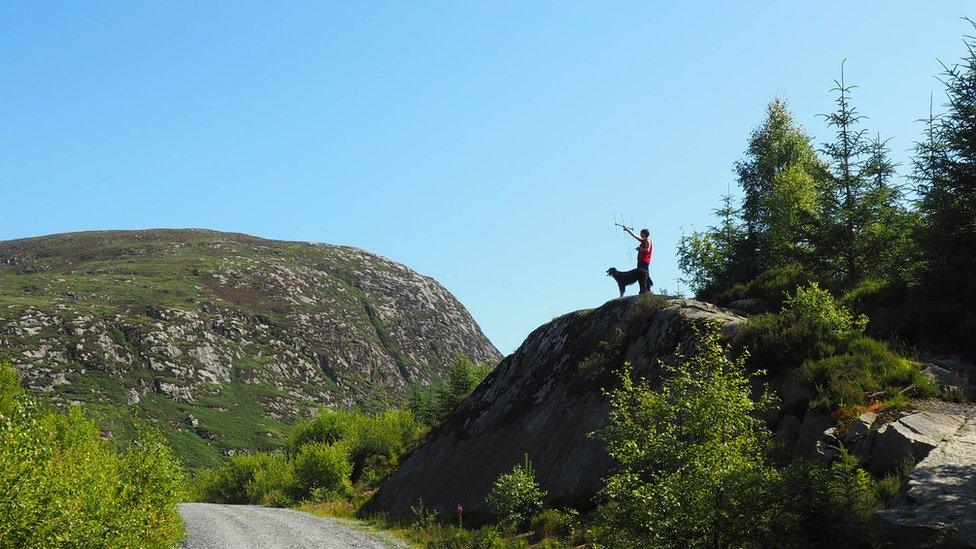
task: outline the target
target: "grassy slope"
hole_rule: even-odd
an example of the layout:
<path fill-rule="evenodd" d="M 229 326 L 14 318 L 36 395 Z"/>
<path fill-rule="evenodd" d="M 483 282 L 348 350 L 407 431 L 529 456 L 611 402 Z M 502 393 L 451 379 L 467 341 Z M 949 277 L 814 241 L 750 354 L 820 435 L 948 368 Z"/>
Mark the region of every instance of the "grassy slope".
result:
<path fill-rule="evenodd" d="M 370 298 L 356 285 L 355 272 L 365 266 L 355 255 L 338 254 L 339 248 L 295 242 L 269 241 L 248 236 L 195 230 L 160 230 L 156 231 L 77 233 L 0 243 L 0 320 L 15 321 L 29 308 L 63 316 L 89 315 L 99 319 L 123 318 L 128 325 L 150 327 L 157 320 L 151 317 L 152 309 L 194 310 L 205 319 L 209 310 L 237 310 L 271 325 L 285 323 L 285 313 L 316 312 L 314 305 L 284 302 L 280 288 L 269 288 L 267 281 L 251 277 L 250 266 L 274 265 L 295 270 L 312 265 L 330 275 L 331 286 L 318 288 L 316 296 L 334 303 L 333 310 L 357 330 L 372 334 L 377 328 L 362 318 L 361 311 Z M 84 403 L 94 417 L 120 441 L 131 440 L 134 422 L 147 421 L 160 429 L 183 461 L 192 468 L 214 465 L 226 452 L 240 449 L 259 450 L 278 446 L 289 431 L 290 423 L 270 418 L 265 404 L 281 390 L 267 383 L 243 382 L 248 373 L 261 366 L 261 357 L 252 354 L 232 362 L 232 381 L 217 387 L 192 403 L 178 402 L 150 391 L 135 405 L 126 405 L 125 388 L 171 379 L 145 368 L 134 368 L 121 378 L 112 371 L 67 371 L 70 384 L 57 387 L 57 401 Z M 81 340 L 63 327 L 54 326 L 5 346 L 0 332 L 0 360 L 23 361 L 23 352 L 36 348 L 46 339 L 57 338 L 70 346 Z M 386 389 L 375 387 L 376 380 L 350 372 L 343 376 L 353 400 L 368 408 L 378 406 L 390 399 Z M 215 275 L 229 269 L 238 271 L 247 283 L 244 290 L 231 290 L 215 281 Z M 137 356 L 137 352 L 124 333 L 113 333 L 111 338 Z M 301 388 L 311 394 L 337 389 L 328 378 L 322 386 Z M 320 404 L 305 400 L 305 409 L 310 411 Z M 200 421 L 196 428 L 189 423 L 189 415 Z M 384 268 L 384 263 L 373 263 L 368 268 Z"/>

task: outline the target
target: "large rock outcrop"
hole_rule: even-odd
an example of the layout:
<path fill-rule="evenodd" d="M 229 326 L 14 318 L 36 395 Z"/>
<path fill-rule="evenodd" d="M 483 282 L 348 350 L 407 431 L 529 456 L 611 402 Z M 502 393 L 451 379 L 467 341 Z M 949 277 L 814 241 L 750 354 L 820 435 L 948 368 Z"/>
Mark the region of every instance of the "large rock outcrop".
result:
<path fill-rule="evenodd" d="M 200 455 L 215 447 L 224 452 L 268 448 L 290 422 L 322 405 L 340 406 L 386 400 L 399 393 L 408 380 L 425 382 L 444 374 L 458 353 L 493 366 L 501 357 L 460 302 L 437 282 L 393 261 L 351 247 L 267 240 L 244 235 L 200 230 L 152 230 L 76 233 L 0 242 L 0 361 L 9 361 L 21 372 L 30 390 L 47 393 L 54 402 L 83 402 L 107 420 L 133 415 L 154 420 L 184 451 Z M 191 413 L 199 422 L 194 426 L 186 419 Z"/>
<path fill-rule="evenodd" d="M 464 506 L 466 520 L 481 520 L 487 516 L 484 500 L 495 479 L 528 456 L 541 486 L 548 491 L 549 505 L 587 507 L 612 464 L 601 443 L 588 435 L 606 425 L 608 403 L 600 388 L 613 382 L 615 368 L 628 359 L 640 374 L 654 378 L 661 360 L 671 360 L 677 347 L 694 337 L 693 324 L 710 319 L 733 331 L 744 319 L 728 311 L 697 301 L 645 296 L 613 300 L 597 309 L 566 314 L 535 330 L 515 353 L 503 360 L 498 367 L 413 454 L 406 458 L 370 501 L 368 508 L 406 519 L 419 501 L 449 517 L 458 503 Z M 603 355 L 607 360 L 589 358 Z"/>
<path fill-rule="evenodd" d="M 877 513 L 874 518 L 875 525 L 891 545 L 899 547 L 976 547 L 976 408 L 970 407 L 967 415 L 949 414 L 930 414 L 938 420 L 933 423 L 933 417 L 925 418 L 925 425 L 936 427 L 904 432 L 897 438 L 913 441 L 916 451 L 925 450 L 924 456 L 910 472 L 902 492 L 891 507 Z"/>

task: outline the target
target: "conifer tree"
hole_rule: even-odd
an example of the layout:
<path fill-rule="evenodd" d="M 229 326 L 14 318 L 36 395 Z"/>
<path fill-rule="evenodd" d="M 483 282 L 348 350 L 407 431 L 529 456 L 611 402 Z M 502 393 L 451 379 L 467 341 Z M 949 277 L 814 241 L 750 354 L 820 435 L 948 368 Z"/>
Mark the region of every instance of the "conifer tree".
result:
<path fill-rule="evenodd" d="M 851 289 L 867 277 L 890 278 L 892 273 L 898 271 L 905 256 L 905 248 L 910 246 L 912 225 L 911 217 L 901 202 L 901 191 L 893 182 L 896 166 L 891 160 L 887 142 L 878 135 L 873 139 L 867 138 L 867 130 L 861 126 L 864 118 L 851 103 L 851 93 L 856 87 L 846 83 L 842 64 L 840 80 L 835 81 L 836 111 L 822 116 L 835 131 L 834 141 L 824 144 L 822 150 L 830 164 L 830 177 L 822 195 L 821 220 L 816 238 L 816 257 L 819 261 L 821 278 L 829 285 L 841 290 Z"/>
<path fill-rule="evenodd" d="M 924 222 L 919 241 L 926 261 L 925 283 L 929 293 L 951 302 L 962 311 L 958 328 L 960 336 L 976 349 L 976 314 L 972 313 L 976 305 L 976 38 L 968 37 L 966 41 L 967 51 L 962 60 L 950 67 L 944 65 L 943 81 L 947 89 L 947 110 L 938 122 L 930 124 L 927 143 L 923 145 L 915 165 L 921 164 L 920 172 L 925 179 L 920 207 Z"/>
<path fill-rule="evenodd" d="M 835 112 L 823 115 L 828 126 L 835 129 L 835 141 L 823 144 L 822 152 L 827 156 L 831 169 L 831 175 L 828 187 L 823 194 L 822 211 L 824 215 L 824 222 L 818 236 L 818 256 L 822 261 L 822 267 L 826 274 L 832 275 L 831 284 L 852 287 L 860 277 L 860 255 L 858 234 L 864 221 L 864 213 L 860 206 L 862 197 L 867 190 L 868 185 L 862 173 L 864 158 L 869 148 L 865 130 L 859 126 L 864 118 L 850 102 L 850 93 L 857 87 L 845 84 L 843 62 L 840 80 L 835 80 L 836 87 L 830 91 L 837 93 Z"/>
<path fill-rule="evenodd" d="M 914 143 L 914 154 L 912 158 L 912 172 L 908 179 L 914 184 L 914 191 L 924 198 L 934 186 L 939 185 L 946 179 L 946 168 L 948 160 L 946 147 L 942 140 L 940 115 L 934 113 L 933 99 L 930 95 L 929 112 L 927 117 L 916 121 L 924 124 L 922 139 Z"/>

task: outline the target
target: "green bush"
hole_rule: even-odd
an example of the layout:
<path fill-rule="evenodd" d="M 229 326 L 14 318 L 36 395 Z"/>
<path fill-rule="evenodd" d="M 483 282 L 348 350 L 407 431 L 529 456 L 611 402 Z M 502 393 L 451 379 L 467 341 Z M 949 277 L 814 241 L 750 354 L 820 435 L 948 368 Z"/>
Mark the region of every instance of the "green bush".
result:
<path fill-rule="evenodd" d="M 274 454 L 265 454 L 266 458 L 261 459 L 259 466 L 254 472 L 252 482 L 246 489 L 249 501 L 275 507 L 286 507 L 293 502 L 290 496 L 296 493 L 293 465 L 284 454 L 278 453 Z"/>
<path fill-rule="evenodd" d="M 320 444 L 330 445 L 342 443 L 348 450 L 356 472 L 363 471 L 368 461 L 375 467 L 384 463 L 394 465 L 407 447 L 419 438 L 422 432 L 421 426 L 415 421 L 411 412 L 403 410 L 390 410 L 370 416 L 358 411 L 338 410 L 323 408 L 314 419 L 298 423 L 287 445 L 287 453 L 291 456 L 297 456 L 305 445 Z M 378 471 L 374 467 L 373 474 Z M 371 459 L 378 457 L 383 459 Z"/>
<path fill-rule="evenodd" d="M 348 496 L 351 492 L 351 483 L 352 465 L 350 461 L 348 449 L 341 442 L 333 445 L 317 443 L 302 446 L 294 461 L 294 474 L 296 490 L 301 497 L 306 498 L 313 496 L 317 499 Z"/>
<path fill-rule="evenodd" d="M 270 455 L 266 453 L 240 454 L 231 457 L 215 469 L 201 471 L 194 480 L 191 496 L 194 500 L 221 503 L 237 504 L 256 503 L 255 495 L 257 491 L 254 486 L 256 478 L 262 469 L 266 467 L 271 459 Z"/>
<path fill-rule="evenodd" d="M 518 526 L 542 510 L 543 502 L 546 492 L 542 490 L 535 478 L 527 454 L 524 463 L 520 465 L 516 465 L 511 473 L 501 475 L 496 480 L 486 499 L 486 503 L 491 511 L 501 522 Z"/>
<path fill-rule="evenodd" d="M 707 289 L 700 294 L 702 298 L 722 305 L 726 305 L 734 301 L 745 299 L 757 299 L 761 300 L 774 310 L 784 302 L 788 296 L 794 294 L 797 288 L 811 284 L 815 280 L 797 265 L 787 265 L 781 267 L 770 269 L 761 273 L 747 284 L 737 284 L 729 288 L 718 287 L 714 290 Z"/>
<path fill-rule="evenodd" d="M 856 457 L 842 451 L 841 460 L 828 467 L 802 460 L 789 464 L 784 473 L 786 491 L 789 498 L 790 516 L 794 522 L 793 535 L 803 541 L 805 546 L 822 547 L 852 547 L 873 546 L 866 525 L 871 516 L 881 505 L 878 495 L 881 491 L 874 481 L 860 466 Z"/>
<path fill-rule="evenodd" d="M 167 446 L 153 433 L 141 434 L 140 444 L 119 453 L 100 439 L 96 426 L 77 408 L 72 407 L 65 414 L 45 409 L 28 398 L 20 387 L 16 374 L 9 365 L 0 365 L 0 518 L 0 547 L 73 547 L 174 546 L 183 535 L 183 525 L 177 512 L 177 503 L 183 498 L 184 476 L 181 468 Z"/>
<path fill-rule="evenodd" d="M 737 350 L 747 349 L 751 352 L 750 365 L 755 369 L 761 369 L 771 372 L 787 371 L 797 367 L 805 360 L 832 356 L 840 346 L 863 333 L 867 322 L 866 316 L 856 317 L 845 307 L 837 303 L 830 293 L 813 283 L 809 286 L 798 288 L 794 294 L 788 297 L 779 313 L 760 315 L 751 319 L 736 343 Z"/>
<path fill-rule="evenodd" d="M 538 536 L 545 538 L 555 538 L 568 539 L 574 534 L 578 527 L 579 523 L 579 513 L 574 509 L 567 509 L 563 510 L 555 509 L 545 509 L 531 518 L 531 526 Z"/>
<path fill-rule="evenodd" d="M 890 405 L 904 404 L 908 395 L 919 396 L 932 396 L 938 392 L 933 382 L 921 372 L 917 365 L 889 350 L 884 344 L 866 337 L 861 337 L 846 344 L 839 349 L 839 354 L 818 360 L 809 360 L 802 365 L 799 371 L 799 380 L 817 389 L 819 395 L 814 405 L 831 410 L 861 407 L 873 402 L 886 402 Z"/>
<path fill-rule="evenodd" d="M 594 434 L 604 442 L 616 465 L 599 494 L 600 505 L 593 530 L 594 540 L 604 547 L 669 547 L 775 545 L 775 522 L 779 517 L 779 472 L 766 462 L 770 435 L 758 416 L 772 404 L 765 394 L 756 400 L 742 360 L 730 361 L 722 344 L 717 326 L 709 325 L 702 331 L 695 348 L 686 356 L 679 352 L 675 365 L 661 365 L 666 376 L 660 390 L 645 382 L 635 383 L 628 368 L 620 374 L 621 387 L 610 392 L 609 426 Z"/>
<path fill-rule="evenodd" d="M 321 408 L 318 413 L 313 419 L 297 423 L 286 445 L 287 451 L 293 455 L 297 454 L 303 445 L 316 443 L 331 444 L 347 439 L 357 431 L 360 423 L 362 414 L 357 412 L 325 408 Z"/>
<path fill-rule="evenodd" d="M 371 416 L 355 411 L 322 409 L 316 418 L 298 423 L 283 452 L 234 455 L 216 468 L 199 473 L 193 484 L 192 497 L 198 501 L 241 504 L 246 503 L 283 506 L 309 498 L 343 497 L 350 494 L 352 479 L 366 485 L 375 485 L 392 472 L 400 456 L 423 432 L 410 412 L 393 410 Z"/>

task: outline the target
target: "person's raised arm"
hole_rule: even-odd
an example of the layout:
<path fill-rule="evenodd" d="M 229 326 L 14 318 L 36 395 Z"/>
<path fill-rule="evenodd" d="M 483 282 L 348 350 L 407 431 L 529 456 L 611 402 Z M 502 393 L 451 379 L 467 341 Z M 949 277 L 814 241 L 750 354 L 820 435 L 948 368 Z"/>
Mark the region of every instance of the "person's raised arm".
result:
<path fill-rule="evenodd" d="M 642 239 L 637 235 L 628 227 L 623 227 L 624 231 L 625 231 L 638 241 L 640 242 Z"/>

